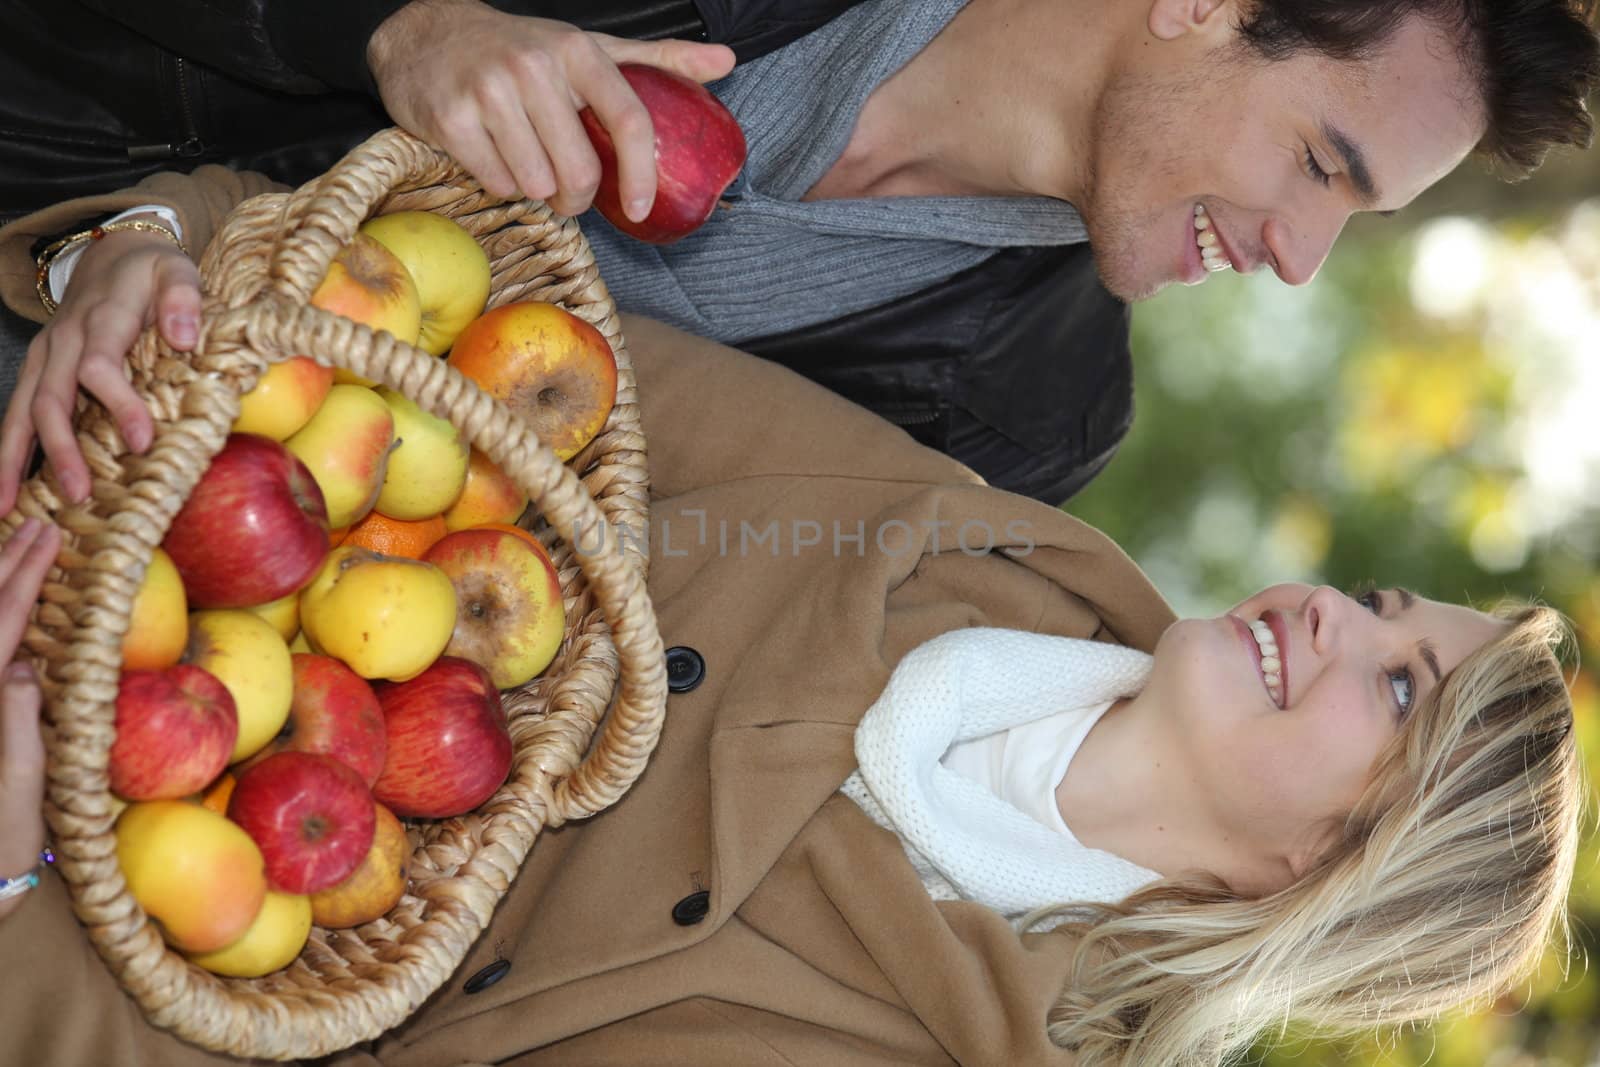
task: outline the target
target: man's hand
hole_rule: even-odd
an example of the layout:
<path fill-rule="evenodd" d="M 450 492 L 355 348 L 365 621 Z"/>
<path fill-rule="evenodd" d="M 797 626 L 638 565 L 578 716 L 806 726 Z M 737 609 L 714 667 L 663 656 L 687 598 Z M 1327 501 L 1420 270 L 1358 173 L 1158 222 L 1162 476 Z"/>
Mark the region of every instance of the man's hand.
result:
<path fill-rule="evenodd" d="M 200 306 L 199 275 L 195 264 L 165 237 L 136 231 L 117 231 L 90 244 L 76 264 L 68 289 L 55 315 L 31 343 L 0 431 L 0 513 L 12 508 L 36 433 L 65 493 L 73 501 L 85 500 L 90 490 L 89 472 L 74 438 L 71 421 L 79 383 L 110 410 L 126 443 L 141 452 L 152 442 L 153 424 L 147 407 L 124 375 L 125 356 L 142 330 L 155 322 L 167 343 L 181 351 L 191 350 L 197 341 Z"/>
<path fill-rule="evenodd" d="M 413 0 L 382 23 L 369 41 L 368 61 L 386 108 L 397 125 L 447 152 L 494 196 L 538 198 L 569 217 L 589 208 L 600 178 L 600 165 L 577 114 L 590 106 L 617 146 L 620 196 L 629 219 L 647 217 L 655 195 L 654 134 L 648 113 L 616 68 L 621 62 L 645 62 L 705 83 L 728 74 L 735 58 L 728 47 L 682 41 L 640 42 L 582 31 L 566 23 L 503 13 L 476 0 Z"/>
<path fill-rule="evenodd" d="M 39 727 L 41 697 L 38 683 L 27 663 L 12 661 L 43 580 L 59 549 L 59 530 L 30 518 L 0 547 L 0 661 L 8 664 L 0 674 L 0 877 L 16 878 L 34 867 L 45 839 L 41 812 L 44 782 L 44 749 Z M 21 905 L 23 898 L 15 897 L 0 902 L 0 919 Z"/>

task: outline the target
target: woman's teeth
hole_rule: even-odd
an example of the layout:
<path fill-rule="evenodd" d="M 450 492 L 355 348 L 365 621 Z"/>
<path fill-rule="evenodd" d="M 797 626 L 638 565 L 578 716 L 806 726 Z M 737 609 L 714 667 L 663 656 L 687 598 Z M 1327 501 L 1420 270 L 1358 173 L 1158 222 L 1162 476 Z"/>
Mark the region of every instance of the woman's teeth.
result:
<path fill-rule="evenodd" d="M 1265 621 L 1258 619 L 1249 624 L 1261 653 L 1261 668 L 1267 690 L 1275 703 L 1281 707 L 1283 698 L 1281 662 L 1277 645 L 1271 629 Z"/>
<path fill-rule="evenodd" d="M 1210 273 L 1232 268 L 1231 261 L 1222 249 L 1216 232 L 1203 205 L 1196 203 L 1194 210 L 1194 226 L 1196 243 L 1199 248 L 1203 266 Z"/>

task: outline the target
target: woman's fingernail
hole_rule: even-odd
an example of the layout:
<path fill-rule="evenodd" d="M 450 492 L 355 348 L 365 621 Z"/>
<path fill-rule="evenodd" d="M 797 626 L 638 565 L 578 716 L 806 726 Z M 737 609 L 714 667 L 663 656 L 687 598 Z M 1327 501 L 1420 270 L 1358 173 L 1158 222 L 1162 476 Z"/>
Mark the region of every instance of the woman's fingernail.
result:
<path fill-rule="evenodd" d="M 197 339 L 198 323 L 194 317 L 186 315 L 173 316 L 169 321 L 168 333 L 173 344 L 181 346 L 192 346 Z"/>
<path fill-rule="evenodd" d="M 5 677 L 6 684 L 17 684 L 32 683 L 35 679 L 35 674 L 31 665 L 25 661 L 14 661 L 6 668 Z"/>
<path fill-rule="evenodd" d="M 636 222 L 643 221 L 649 212 L 651 201 L 643 198 L 637 198 L 629 201 L 625 212 L 631 220 Z"/>

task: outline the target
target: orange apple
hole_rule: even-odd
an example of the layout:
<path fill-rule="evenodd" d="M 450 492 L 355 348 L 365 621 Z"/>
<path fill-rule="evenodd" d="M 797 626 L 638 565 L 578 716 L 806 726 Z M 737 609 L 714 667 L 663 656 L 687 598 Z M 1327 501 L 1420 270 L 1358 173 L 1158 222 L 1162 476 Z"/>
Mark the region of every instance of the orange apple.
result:
<path fill-rule="evenodd" d="M 385 330 L 398 339 L 414 345 L 419 339 L 421 322 L 420 300 L 414 280 L 405 266 L 395 255 L 373 238 L 359 233 L 334 259 L 310 301 L 313 306 L 338 314 L 378 330 Z M 335 383 L 370 385 L 374 382 L 340 368 L 335 371 Z"/>
<path fill-rule="evenodd" d="M 226 815 L 227 805 L 237 781 L 232 773 L 224 772 L 199 796 L 201 805 L 222 815 Z"/>
<path fill-rule="evenodd" d="M 451 531 L 497 522 L 514 523 L 526 509 L 529 501 L 528 496 L 487 455 L 476 449 L 471 449 L 464 487 L 455 501 L 443 514 L 446 528 Z"/>
<path fill-rule="evenodd" d="M 448 534 L 425 553 L 424 560 L 437 566 L 454 584 L 458 606 L 454 630 L 444 654 L 472 660 L 488 671 L 498 689 L 523 685 L 544 670 L 555 657 L 564 635 L 564 608 L 558 574 L 545 549 L 530 535 L 501 529 L 474 528 Z"/>
<path fill-rule="evenodd" d="M 296 356 L 270 364 L 252 389 L 241 397 L 239 414 L 232 427 L 233 432 L 257 433 L 280 441 L 285 440 L 308 422 L 322 403 L 334 380 L 334 369 L 320 364 L 306 356 Z"/>
<path fill-rule="evenodd" d="M 153 552 L 133 604 L 128 630 L 122 643 L 123 669 L 162 669 L 178 662 L 188 638 L 187 603 L 186 594 L 177 568 L 164 549 L 157 547 Z"/>
<path fill-rule="evenodd" d="M 614 353 L 599 330 L 556 305 L 536 302 L 519 302 L 501 306 L 478 317 L 458 336 L 448 359 L 449 364 L 508 406 L 563 460 L 571 458 L 601 431 L 615 402 L 617 375 Z"/>
<path fill-rule="evenodd" d="M 412 851 L 403 824 L 389 809 L 375 802 L 376 828 L 371 846 L 360 864 L 347 878 L 331 887 L 313 893 L 310 898 L 313 918 L 317 925 L 330 929 L 351 928 L 385 916 L 404 895 Z"/>
<path fill-rule="evenodd" d="M 115 830 L 117 859 L 130 893 L 160 928 L 167 941 L 184 952 L 212 952 L 233 943 L 250 927 L 261 907 L 268 889 L 262 852 L 242 827 L 204 806 L 179 800 L 133 803 L 120 814 Z"/>
<path fill-rule="evenodd" d="M 328 396 L 311 420 L 284 443 L 286 448 L 306 465 L 322 492 L 330 528 L 348 527 L 373 508 L 384 483 L 389 457 L 395 446 L 395 423 L 389 407 L 374 390 L 357 385 L 337 384 L 330 389 Z"/>

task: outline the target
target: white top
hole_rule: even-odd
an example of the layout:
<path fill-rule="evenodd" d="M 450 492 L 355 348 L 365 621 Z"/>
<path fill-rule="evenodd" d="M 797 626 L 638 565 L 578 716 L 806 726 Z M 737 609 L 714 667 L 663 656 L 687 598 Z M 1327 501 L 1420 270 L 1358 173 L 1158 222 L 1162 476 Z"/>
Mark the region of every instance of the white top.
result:
<path fill-rule="evenodd" d="M 1050 829 L 1077 841 L 1061 815 L 1055 794 L 1071 762 L 1089 732 L 1115 702 L 1110 700 L 1083 707 L 1064 709 L 1028 723 L 950 746 L 940 761 L 943 766 L 972 781 Z"/>
<path fill-rule="evenodd" d="M 1104 643 L 992 628 L 972 628 L 943 634 L 914 649 L 898 665 L 881 696 L 865 714 L 855 734 L 858 769 L 840 788 L 874 821 L 895 833 L 934 899 L 975 901 L 1014 920 L 1040 907 L 1071 902 L 1116 903 L 1161 876 L 1110 853 L 1092 848 L 941 762 L 953 745 L 994 735 L 1070 709 L 1087 710 L 1079 724 L 1083 735 L 1108 703 L 1138 693 L 1149 674 L 1151 657 L 1144 652 Z M 1025 804 L 1039 808 L 1039 790 L 1024 786 Z M 1045 762 L 1065 767 L 1067 759 L 1051 756 Z"/>

